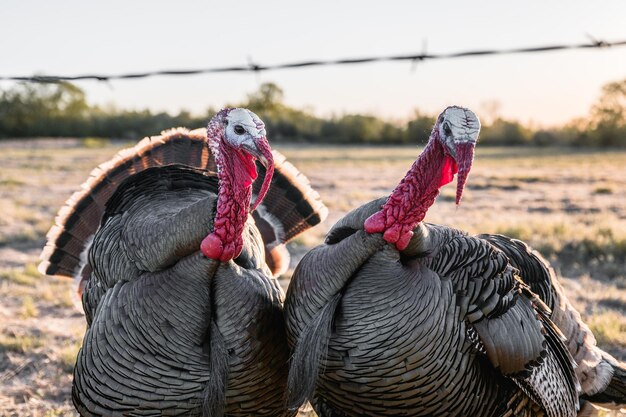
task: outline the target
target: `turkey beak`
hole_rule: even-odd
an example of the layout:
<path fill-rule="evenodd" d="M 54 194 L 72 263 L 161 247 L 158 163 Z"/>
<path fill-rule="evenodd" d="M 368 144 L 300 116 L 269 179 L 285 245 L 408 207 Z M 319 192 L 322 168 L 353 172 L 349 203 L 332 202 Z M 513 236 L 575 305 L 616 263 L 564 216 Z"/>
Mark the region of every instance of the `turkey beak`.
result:
<path fill-rule="evenodd" d="M 458 166 L 457 186 L 456 197 L 456 204 L 459 205 L 461 200 L 464 189 L 464 187 L 471 169 L 474 157 L 474 151 L 476 143 L 475 141 L 465 141 L 461 142 L 457 142 L 455 148 L 455 154 L 454 156 Z"/>
<path fill-rule="evenodd" d="M 261 188 L 252 205 L 251 211 L 252 209 L 253 211 L 264 198 L 269 188 L 274 170 L 274 164 L 272 152 L 266 137 L 264 136 L 259 136 L 251 143 L 244 144 L 246 151 L 256 158 L 265 168 L 266 171 Z"/>

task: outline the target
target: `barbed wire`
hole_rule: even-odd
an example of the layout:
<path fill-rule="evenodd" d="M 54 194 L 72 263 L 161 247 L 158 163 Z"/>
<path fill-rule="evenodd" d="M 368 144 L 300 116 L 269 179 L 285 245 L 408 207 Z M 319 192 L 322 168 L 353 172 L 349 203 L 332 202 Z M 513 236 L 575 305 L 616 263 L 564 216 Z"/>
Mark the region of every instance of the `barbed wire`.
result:
<path fill-rule="evenodd" d="M 249 60 L 249 64 L 245 66 L 236 66 L 199 69 L 165 70 L 108 75 L 100 74 L 91 74 L 72 76 L 44 75 L 22 76 L 0 76 L 0 81 L 15 81 L 49 83 L 55 83 L 65 81 L 73 81 L 92 80 L 103 81 L 146 78 L 156 76 L 183 76 L 214 73 L 241 72 L 256 72 L 285 69 L 293 69 L 317 66 L 338 65 L 350 65 L 389 61 L 409 61 L 416 62 L 439 59 L 454 59 L 466 57 L 478 57 L 494 55 L 537 53 L 564 50 L 605 48 L 626 46 L 626 40 L 610 42 L 592 39 L 589 43 L 562 45 L 554 45 L 495 50 L 476 50 L 450 53 L 432 54 L 424 53 L 418 54 L 339 59 L 331 60 L 315 60 L 269 65 L 260 65 Z"/>

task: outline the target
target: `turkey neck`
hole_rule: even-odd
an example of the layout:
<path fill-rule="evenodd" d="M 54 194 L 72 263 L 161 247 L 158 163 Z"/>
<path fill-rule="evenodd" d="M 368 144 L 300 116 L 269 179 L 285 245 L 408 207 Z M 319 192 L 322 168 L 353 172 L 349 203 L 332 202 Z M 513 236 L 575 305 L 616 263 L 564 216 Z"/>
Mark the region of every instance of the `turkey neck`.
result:
<path fill-rule="evenodd" d="M 371 233 L 384 232 L 383 236 L 386 241 L 395 244 L 398 250 L 402 250 L 406 248 L 413 234 L 412 230 L 423 220 L 427 211 L 434 202 L 441 186 L 451 181 L 457 168 L 455 162 L 445 151 L 437 136 L 436 128 L 433 135 L 424 150 L 392 193 L 379 211 L 366 220 L 365 227 L 366 232 Z"/>
<path fill-rule="evenodd" d="M 222 144 L 220 155 L 217 161 L 219 187 L 216 214 L 214 220 L 214 234 L 218 236 L 223 244 L 225 253 L 233 252 L 235 258 L 239 254 L 243 246 L 242 237 L 243 231 L 248 215 L 252 192 L 251 184 L 253 179 L 246 168 L 243 158 L 248 158 L 248 162 L 254 164 L 253 158 L 230 147 L 226 144 Z"/>
<path fill-rule="evenodd" d="M 394 218 L 411 229 L 415 228 L 424 218 L 428 209 L 433 205 L 436 198 L 439 194 L 439 189 L 443 182 L 449 182 L 450 179 L 444 178 L 444 168 L 448 161 L 442 145 L 439 140 L 430 140 L 418 158 L 413 164 L 405 176 L 391 194 L 384 207 L 388 218 Z"/>

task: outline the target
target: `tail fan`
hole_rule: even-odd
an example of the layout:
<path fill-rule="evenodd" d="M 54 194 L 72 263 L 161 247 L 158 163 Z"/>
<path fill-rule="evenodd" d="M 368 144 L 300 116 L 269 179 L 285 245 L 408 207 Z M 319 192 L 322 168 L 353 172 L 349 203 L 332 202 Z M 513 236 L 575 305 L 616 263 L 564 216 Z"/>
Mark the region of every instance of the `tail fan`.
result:
<path fill-rule="evenodd" d="M 318 193 L 311 187 L 308 179 L 279 152 L 273 151 L 275 167 L 274 175 L 269 190 L 264 199 L 253 214 L 257 226 L 261 232 L 266 248 L 266 262 L 276 277 L 285 272 L 289 266 L 289 254 L 284 245 L 289 240 L 308 229 L 322 222 L 328 216 L 328 210 L 322 201 Z M 254 185 L 253 193 L 258 194 L 262 181 L 257 180 Z M 265 176 L 265 169 L 261 164 L 257 164 L 260 176 Z"/>
<path fill-rule="evenodd" d="M 328 213 L 328 209 L 323 203 L 318 193 L 311 187 L 308 179 L 279 152 L 273 151 L 275 167 L 275 171 L 269 191 L 261 204 L 262 209 L 258 209 L 260 216 L 274 226 L 276 231 L 276 241 L 280 243 L 287 242 L 297 235 L 323 221 Z M 255 181 L 253 192 L 258 193 L 262 183 L 261 181 Z M 265 175 L 265 168 L 258 164 L 260 177 Z"/>
<path fill-rule="evenodd" d="M 178 128 L 163 132 L 160 136 L 147 137 L 134 146 L 120 151 L 110 160 L 100 165 L 92 171 L 88 179 L 82 184 L 81 189 L 72 195 L 58 213 L 54 224 L 47 235 L 47 243 L 40 257 L 42 261 L 39 266 L 41 274 L 74 277 L 80 280 L 83 275 L 82 271 L 86 263 L 86 253 L 91 243 L 91 239 L 100 225 L 105 209 L 106 203 L 121 183 L 127 178 L 148 168 L 176 164 L 182 164 L 212 171 L 216 169 L 215 162 L 206 142 L 206 132 L 203 128 L 192 131 L 182 128 Z"/>

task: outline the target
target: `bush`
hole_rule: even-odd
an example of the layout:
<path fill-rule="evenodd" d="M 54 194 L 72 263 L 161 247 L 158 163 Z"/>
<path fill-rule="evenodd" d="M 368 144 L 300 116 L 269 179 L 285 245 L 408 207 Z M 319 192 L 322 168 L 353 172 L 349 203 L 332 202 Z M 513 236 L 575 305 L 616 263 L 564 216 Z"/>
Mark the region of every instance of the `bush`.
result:
<path fill-rule="evenodd" d="M 513 121 L 509 121 L 498 118 L 490 125 L 484 126 L 481 132 L 480 139 L 481 144 L 486 145 L 505 146 L 513 146 L 531 144 L 532 133 L 529 128 L 523 127 L 520 123 Z"/>

